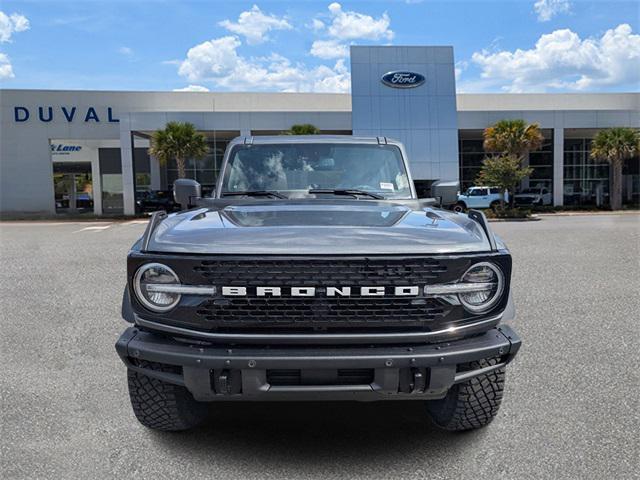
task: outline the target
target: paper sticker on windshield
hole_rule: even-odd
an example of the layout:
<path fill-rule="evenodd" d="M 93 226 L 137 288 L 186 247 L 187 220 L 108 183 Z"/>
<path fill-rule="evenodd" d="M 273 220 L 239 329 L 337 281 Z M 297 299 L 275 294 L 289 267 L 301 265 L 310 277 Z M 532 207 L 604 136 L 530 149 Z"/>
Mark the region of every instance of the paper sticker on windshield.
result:
<path fill-rule="evenodd" d="M 393 183 L 380 182 L 380 188 L 383 190 L 394 190 L 394 186 Z"/>

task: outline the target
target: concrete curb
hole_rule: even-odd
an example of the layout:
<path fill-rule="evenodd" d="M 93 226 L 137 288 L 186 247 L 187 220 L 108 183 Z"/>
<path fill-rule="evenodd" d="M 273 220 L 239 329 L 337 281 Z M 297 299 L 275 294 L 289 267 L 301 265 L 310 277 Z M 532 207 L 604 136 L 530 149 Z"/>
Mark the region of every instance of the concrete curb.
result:
<path fill-rule="evenodd" d="M 577 212 L 564 211 L 552 213 L 537 213 L 534 215 L 543 216 L 583 216 L 606 215 L 640 215 L 640 210 L 627 210 L 623 211 L 575 211 Z"/>
<path fill-rule="evenodd" d="M 531 216 L 533 217 L 523 218 L 492 218 L 486 219 L 490 222 L 522 222 L 539 221 L 542 219 L 536 216 Z"/>
<path fill-rule="evenodd" d="M 0 216 L 0 223 L 33 223 L 37 222 L 48 223 L 124 223 L 136 220 L 148 220 L 150 215 L 123 216 L 111 217 L 107 216 L 97 217 L 84 217 L 62 216 L 58 217 L 54 216 L 8 216 Z"/>

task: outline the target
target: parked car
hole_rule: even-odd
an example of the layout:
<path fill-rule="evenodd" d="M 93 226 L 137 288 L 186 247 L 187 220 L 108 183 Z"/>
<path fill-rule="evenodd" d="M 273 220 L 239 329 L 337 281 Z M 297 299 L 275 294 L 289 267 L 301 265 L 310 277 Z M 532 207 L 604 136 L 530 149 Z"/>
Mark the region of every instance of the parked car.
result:
<path fill-rule="evenodd" d="M 156 190 L 154 191 L 145 191 L 137 192 L 136 197 L 136 203 L 141 213 L 142 212 L 150 212 L 162 210 L 169 212 L 175 211 L 178 207 L 174 200 L 172 190 Z"/>
<path fill-rule="evenodd" d="M 512 258 L 505 244 L 492 232 L 482 212 L 456 213 L 435 207 L 435 200 L 417 198 L 403 145 L 391 139 L 317 135 L 239 138 L 229 143 L 213 198 L 202 198 L 200 184 L 184 178 L 174 184 L 175 203 L 196 208 L 172 214 L 154 213 L 142 237 L 132 246 L 127 259 L 127 281 L 121 313 L 129 324 L 115 346 L 127 369 L 129 394 L 134 414 L 143 425 L 158 430 L 186 430 L 205 420 L 209 406 L 221 401 L 348 401 L 401 400 L 424 402 L 425 411 L 440 428 L 465 431 L 486 426 L 496 416 L 503 394 L 506 367 L 519 350 L 521 340 L 507 324 L 516 315 L 510 289 Z"/>
<path fill-rule="evenodd" d="M 476 186 L 471 186 L 463 193 L 458 195 L 458 199 L 456 204 L 453 209 L 459 213 L 468 209 L 486 209 L 490 208 L 495 209 L 500 203 L 503 196 L 501 188 L 496 187 Z M 504 201 L 508 202 L 508 193 Z"/>
<path fill-rule="evenodd" d="M 544 205 L 552 205 L 552 196 L 550 190 L 540 187 L 538 188 L 527 188 L 514 195 L 514 198 L 516 205 L 535 205 L 539 206 Z"/>

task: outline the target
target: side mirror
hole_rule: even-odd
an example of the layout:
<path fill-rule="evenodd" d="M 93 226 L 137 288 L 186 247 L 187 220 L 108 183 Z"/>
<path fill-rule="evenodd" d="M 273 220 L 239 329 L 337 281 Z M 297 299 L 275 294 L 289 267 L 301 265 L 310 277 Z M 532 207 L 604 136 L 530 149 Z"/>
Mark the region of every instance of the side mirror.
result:
<path fill-rule="evenodd" d="M 180 205 L 182 210 L 188 209 L 195 205 L 196 200 L 201 197 L 201 186 L 197 181 L 190 179 L 176 179 L 173 185 L 174 201 Z"/>
<path fill-rule="evenodd" d="M 446 206 L 455 205 L 457 202 L 457 196 L 460 186 L 458 181 L 448 181 L 438 180 L 431 185 L 431 196 L 438 199 L 440 206 Z"/>

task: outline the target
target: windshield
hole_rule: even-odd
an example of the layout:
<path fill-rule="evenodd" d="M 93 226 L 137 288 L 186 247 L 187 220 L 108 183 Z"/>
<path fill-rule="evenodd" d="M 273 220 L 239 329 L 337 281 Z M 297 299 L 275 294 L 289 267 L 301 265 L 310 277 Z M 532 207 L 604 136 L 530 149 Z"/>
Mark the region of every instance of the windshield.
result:
<path fill-rule="evenodd" d="M 539 189 L 535 189 L 529 188 L 530 189 L 525 189 L 520 192 L 523 194 L 539 194 L 540 192 L 540 190 Z"/>
<path fill-rule="evenodd" d="M 347 190 L 359 190 L 375 193 L 388 198 L 412 198 L 406 170 L 399 148 L 389 145 L 309 143 L 299 144 L 278 144 L 238 145 L 232 150 L 224 174 L 221 191 L 223 195 L 227 193 L 250 191 L 274 191 L 288 195 L 297 192 L 306 194 L 310 189 Z"/>

